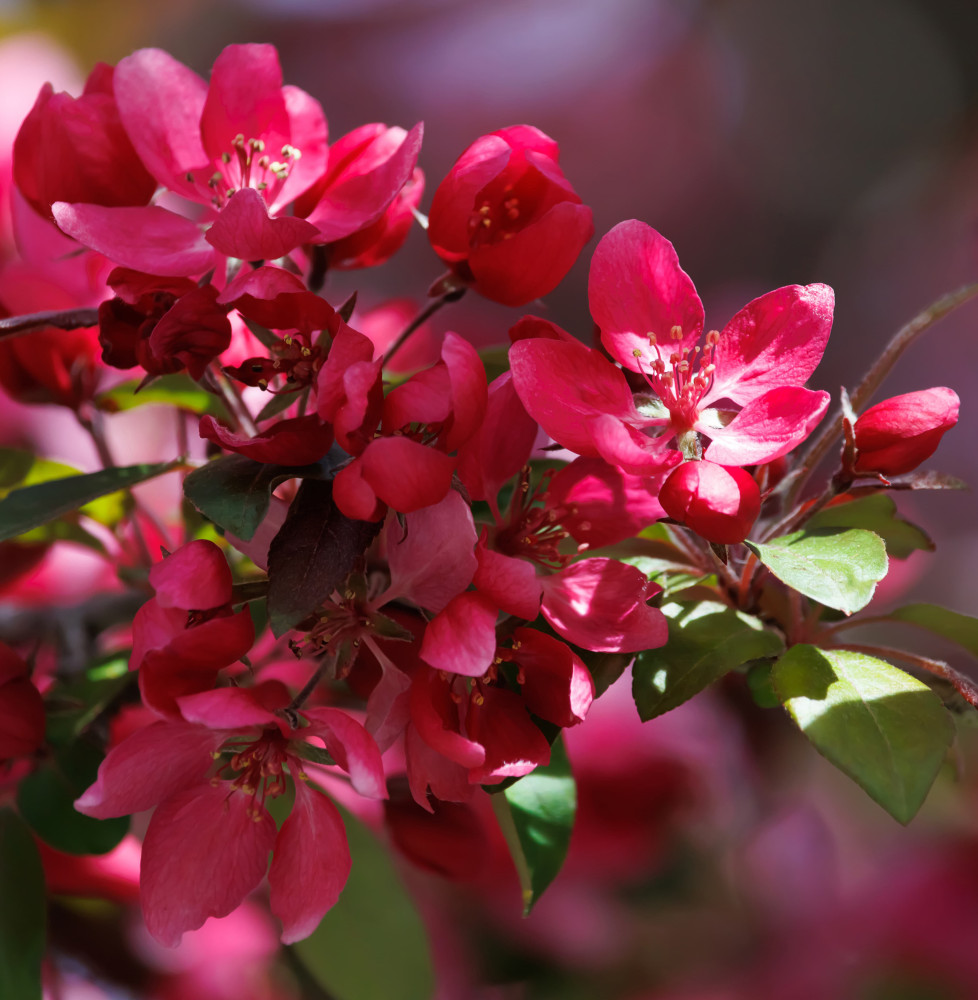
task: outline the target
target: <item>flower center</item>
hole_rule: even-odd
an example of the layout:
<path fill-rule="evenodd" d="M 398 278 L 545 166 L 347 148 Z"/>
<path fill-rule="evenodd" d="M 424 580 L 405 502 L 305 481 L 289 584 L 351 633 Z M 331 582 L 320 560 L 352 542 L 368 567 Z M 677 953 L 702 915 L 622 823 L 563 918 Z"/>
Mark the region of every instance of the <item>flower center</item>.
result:
<path fill-rule="evenodd" d="M 267 153 L 264 140 L 257 138 L 246 139 L 241 132 L 233 138 L 231 151 L 222 153 L 219 167 L 206 182 L 207 194 L 215 208 L 219 210 L 224 207 L 231 195 L 241 188 L 251 187 L 262 193 L 267 203 L 272 203 L 291 172 L 296 161 L 301 158 L 301 151 L 288 143 L 281 147 L 280 159 L 274 159 Z M 188 174 L 188 180 L 194 181 L 193 174 Z"/>
<path fill-rule="evenodd" d="M 494 549 L 506 555 L 524 558 L 540 566 L 553 569 L 562 568 L 573 558 L 573 554 L 560 553 L 560 547 L 570 534 L 561 524 L 562 517 L 575 511 L 546 505 L 546 493 L 555 470 L 546 470 L 535 490 L 530 485 L 530 466 L 524 466 L 521 470 L 505 518 L 495 534 Z"/>
<path fill-rule="evenodd" d="M 721 335 L 714 329 L 706 333 L 704 347 L 676 348 L 683 338 L 682 328 L 677 325 L 670 329 L 670 345 L 660 345 L 654 333 L 648 333 L 649 351 L 645 352 L 637 348 L 631 353 L 640 363 L 642 373 L 650 387 L 670 412 L 673 429 L 678 433 L 691 429 L 697 420 L 699 403 L 711 386 L 715 369 L 712 358 Z"/>
<path fill-rule="evenodd" d="M 231 769 L 239 774 L 231 782 L 232 788 L 252 797 L 248 813 L 258 822 L 264 813 L 265 799 L 278 797 L 286 791 L 287 784 L 282 765 L 289 764 L 291 768 L 297 768 L 296 759 L 286 752 L 288 742 L 278 729 L 270 727 L 265 729 L 260 737 L 232 755 L 230 762 Z"/>

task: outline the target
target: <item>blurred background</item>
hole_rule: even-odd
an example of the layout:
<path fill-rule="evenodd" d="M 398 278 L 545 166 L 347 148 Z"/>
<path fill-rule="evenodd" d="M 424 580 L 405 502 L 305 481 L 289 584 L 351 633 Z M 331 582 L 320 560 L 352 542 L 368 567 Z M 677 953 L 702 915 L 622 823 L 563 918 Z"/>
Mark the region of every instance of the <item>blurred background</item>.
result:
<path fill-rule="evenodd" d="M 670 239 L 706 303 L 708 328 L 718 328 L 749 299 L 781 284 L 823 281 L 837 290 L 836 322 L 827 353 L 811 384 L 832 392 L 855 383 L 894 332 L 934 299 L 975 279 L 978 218 L 978 5 L 960 0 L 715 0 L 313 0 L 0 2 L 0 109 L 5 135 L 27 111 L 44 79 L 75 92 L 94 61 L 114 62 L 137 47 L 160 46 L 205 76 L 221 48 L 232 42 L 271 42 L 279 49 L 285 77 L 323 102 L 333 139 L 367 121 L 426 126 L 421 165 L 431 193 L 462 150 L 478 135 L 509 124 L 531 123 L 560 141 L 563 171 L 594 214 L 597 238 L 624 218 L 644 219 Z M 494 876 L 492 843 L 462 866 L 473 881 L 457 891 L 440 875 L 406 875 L 425 912 L 442 998 L 605 997 L 645 1000 L 768 998 L 775 1000 L 939 1000 L 977 998 L 978 858 L 972 771 L 963 752 L 954 796 L 951 769 L 909 832 L 901 829 L 811 751 L 779 715 L 754 709 L 737 690 L 726 690 L 642 728 L 627 697 L 597 703 L 603 717 L 568 741 L 579 775 L 593 771 L 594 794 L 582 778 L 582 822 L 567 870 L 530 920 L 521 923 L 507 875 Z M 61 936 L 77 996 L 283 997 L 331 995 L 276 956 L 265 925 L 248 954 L 262 973 L 242 982 L 240 954 L 231 949 L 232 984 L 192 987 L 139 938 L 130 957 L 140 975 L 90 975 L 91 955 L 74 967 L 70 944 L 86 924 L 74 913 Z M 947 384 L 962 396 L 961 420 L 928 465 L 978 483 L 978 411 L 969 394 L 978 381 L 978 307 L 972 302 L 923 337 L 901 361 L 878 397 Z M 915 554 L 883 600 L 925 599 L 978 615 L 978 529 L 973 494 L 944 492 L 901 498 L 901 510 L 935 537 L 938 555 Z M 395 295 L 421 298 L 442 269 L 418 229 L 403 250 L 381 270 L 332 276 L 326 293 L 335 303 L 361 284 L 370 306 Z M 586 297 L 589 250 L 539 312 L 586 340 L 592 333 Z M 500 341 L 520 313 L 469 298 L 432 321 L 483 342 Z M 240 921 L 222 940 L 250 940 Z M 198 944 L 212 965 L 220 948 Z"/>

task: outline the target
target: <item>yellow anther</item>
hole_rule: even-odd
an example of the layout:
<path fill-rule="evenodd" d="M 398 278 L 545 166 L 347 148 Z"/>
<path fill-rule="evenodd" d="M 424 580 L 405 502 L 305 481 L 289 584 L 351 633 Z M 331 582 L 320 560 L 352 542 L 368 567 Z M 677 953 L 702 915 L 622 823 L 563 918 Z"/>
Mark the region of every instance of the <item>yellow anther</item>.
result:
<path fill-rule="evenodd" d="M 243 133 L 238 133 L 232 141 L 232 146 L 240 148 L 244 146 L 245 142 Z"/>
<path fill-rule="evenodd" d="M 670 335 L 671 339 L 677 341 L 682 340 L 683 336 L 682 330 L 681 326 L 677 325 L 673 325 L 670 331 Z"/>
<path fill-rule="evenodd" d="M 484 228 L 488 228 L 491 227 L 491 220 L 488 218 L 483 218 L 481 223 Z"/>
<path fill-rule="evenodd" d="M 226 152 L 221 154 L 221 159 L 224 164 L 229 164 L 231 160 L 230 154 Z"/>
<path fill-rule="evenodd" d="M 264 140 L 252 138 L 247 142 L 251 149 L 257 152 L 263 152 L 265 148 Z"/>

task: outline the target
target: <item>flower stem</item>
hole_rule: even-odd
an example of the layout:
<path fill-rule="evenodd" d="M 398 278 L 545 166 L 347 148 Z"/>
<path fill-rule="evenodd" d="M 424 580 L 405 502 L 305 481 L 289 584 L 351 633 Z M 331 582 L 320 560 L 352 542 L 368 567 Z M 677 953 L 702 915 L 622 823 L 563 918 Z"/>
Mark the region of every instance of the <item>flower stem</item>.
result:
<path fill-rule="evenodd" d="M 422 310 L 403 330 L 384 355 L 385 364 L 389 363 L 394 354 L 401 348 L 411 334 L 415 332 L 423 323 L 448 303 L 457 301 L 464 295 L 466 288 L 452 290 L 436 299 Z"/>
<path fill-rule="evenodd" d="M 940 298 L 917 315 L 894 335 L 882 353 L 850 395 L 853 410 L 857 411 L 865 406 L 903 353 L 923 333 L 957 308 L 978 296 L 978 281 L 965 286 Z M 842 433 L 843 419 L 841 414 L 824 426 L 810 445 L 803 458 L 804 470 L 792 486 L 788 501 L 788 507 L 793 504 L 805 482 L 828 452 L 834 442 Z"/>
<path fill-rule="evenodd" d="M 0 339 L 18 336 L 46 327 L 53 327 L 67 331 L 82 328 L 92 327 L 98 325 L 98 310 L 93 308 L 83 308 L 60 311 L 45 311 L 0 319 Z"/>

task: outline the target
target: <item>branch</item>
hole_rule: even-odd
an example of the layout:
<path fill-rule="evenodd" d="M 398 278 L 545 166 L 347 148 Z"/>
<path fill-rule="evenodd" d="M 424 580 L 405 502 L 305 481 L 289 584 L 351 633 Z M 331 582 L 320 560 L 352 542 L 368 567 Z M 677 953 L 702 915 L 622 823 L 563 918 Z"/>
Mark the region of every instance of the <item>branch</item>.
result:
<path fill-rule="evenodd" d="M 61 311 L 46 311 L 0 319 L 0 339 L 18 336 L 46 327 L 53 327 L 67 331 L 82 328 L 92 327 L 98 325 L 98 310 L 92 307 Z"/>

